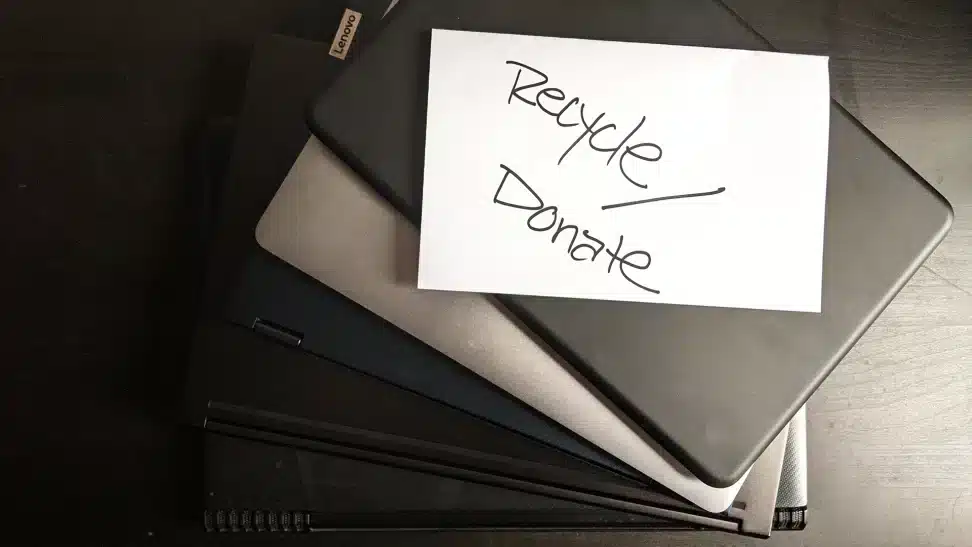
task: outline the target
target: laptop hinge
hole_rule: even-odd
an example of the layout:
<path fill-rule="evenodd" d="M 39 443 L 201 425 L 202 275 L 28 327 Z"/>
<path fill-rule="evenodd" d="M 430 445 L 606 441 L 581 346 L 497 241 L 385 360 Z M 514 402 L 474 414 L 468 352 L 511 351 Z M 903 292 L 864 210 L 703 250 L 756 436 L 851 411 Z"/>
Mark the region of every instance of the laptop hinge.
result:
<path fill-rule="evenodd" d="M 257 317 L 252 324 L 252 329 L 257 332 L 284 344 L 294 347 L 299 347 L 304 337 L 303 333 L 290 329 L 270 321 Z"/>

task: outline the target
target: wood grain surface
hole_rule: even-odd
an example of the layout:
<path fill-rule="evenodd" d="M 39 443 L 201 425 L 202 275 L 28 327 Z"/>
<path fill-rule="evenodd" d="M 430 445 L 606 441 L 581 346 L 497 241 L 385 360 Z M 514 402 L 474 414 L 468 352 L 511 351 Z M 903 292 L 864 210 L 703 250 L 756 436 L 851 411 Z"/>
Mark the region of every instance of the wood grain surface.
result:
<path fill-rule="evenodd" d="M 195 237 L 198 182 L 191 176 L 189 150 L 203 120 L 236 112 L 252 43 L 261 34 L 278 29 L 298 0 L 106 0 L 91 2 L 0 0 L 0 204 L 2 295 L 7 311 L 0 359 L 6 373 L 0 392 L 5 414 L 1 450 L 7 499 L 18 502 L 6 519 L 29 531 L 3 543 L 37 543 L 40 531 L 128 544 L 225 543 L 227 538 L 199 537 L 181 509 L 195 503 L 191 442 L 178 425 L 183 361 L 194 314 L 201 262 Z M 777 533 L 767 542 L 720 534 L 432 534 L 305 537 L 294 544 L 537 545 L 972 545 L 972 4 L 965 0 L 726 0 L 734 11 L 780 50 L 830 54 L 834 96 L 953 203 L 956 218 L 951 234 L 809 402 L 810 527 L 802 533 Z M 267 541 L 251 537 L 233 539 L 234 545 Z"/>
<path fill-rule="evenodd" d="M 953 231 L 808 403 L 810 527 L 801 534 L 778 533 L 767 543 L 787 545 L 972 545 L 972 4 L 961 1 L 837 1 L 769 2 L 758 0 L 730 0 L 726 4 L 780 50 L 831 55 L 832 95 L 893 150 L 947 197 L 955 209 Z M 735 542 L 695 535 L 670 537 L 671 544 L 715 545 Z"/>

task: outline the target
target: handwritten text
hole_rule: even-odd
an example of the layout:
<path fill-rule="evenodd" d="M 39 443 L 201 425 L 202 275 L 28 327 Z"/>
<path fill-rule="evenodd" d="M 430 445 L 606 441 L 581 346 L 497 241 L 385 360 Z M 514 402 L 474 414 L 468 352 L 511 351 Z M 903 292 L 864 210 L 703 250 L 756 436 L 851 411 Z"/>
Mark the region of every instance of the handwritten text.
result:
<path fill-rule="evenodd" d="M 556 206 L 546 205 L 541 197 L 520 176 L 507 166 L 500 164 L 503 175 L 493 199 L 493 203 L 509 207 L 533 212 L 526 220 L 527 228 L 536 232 L 552 232 L 551 243 L 555 243 L 563 236 L 570 239 L 565 252 L 571 259 L 578 262 L 590 261 L 595 263 L 602 252 L 610 258 L 607 265 L 607 273 L 611 273 L 616 262 L 620 274 L 627 282 L 643 290 L 656 294 L 661 291 L 643 285 L 631 277 L 632 272 L 625 268 L 632 268 L 636 270 L 647 270 L 651 264 L 651 256 L 648 252 L 640 250 L 622 251 L 624 244 L 624 235 L 619 236 L 617 244 L 613 251 L 601 240 L 591 235 L 589 231 L 572 224 L 567 224 Z M 511 176 L 534 198 L 531 203 L 517 203 L 501 198 L 504 186 Z"/>

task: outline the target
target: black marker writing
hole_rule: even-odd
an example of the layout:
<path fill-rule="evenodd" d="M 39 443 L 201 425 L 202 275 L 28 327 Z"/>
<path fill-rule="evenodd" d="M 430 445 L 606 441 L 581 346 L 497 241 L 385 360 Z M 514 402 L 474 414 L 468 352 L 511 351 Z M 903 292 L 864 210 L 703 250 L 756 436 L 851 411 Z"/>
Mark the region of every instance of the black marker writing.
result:
<path fill-rule="evenodd" d="M 644 199 L 602 206 L 601 209 L 605 210 L 629 206 L 647 203 L 662 201 L 700 197 L 719 194 L 725 191 L 725 187 L 721 187 L 712 191 L 687 194 L 664 196 Z"/>
<path fill-rule="evenodd" d="M 631 183 L 642 188 L 648 188 L 647 184 L 643 184 L 636 181 L 629 175 L 625 169 L 625 164 L 624 160 L 629 157 L 633 157 L 643 161 L 655 162 L 661 159 L 662 155 L 662 149 L 658 146 L 652 143 L 642 143 L 637 145 L 627 147 L 626 151 L 619 161 L 619 169 L 622 175 Z M 642 148 L 652 149 L 656 152 L 651 157 L 640 155 L 634 151 Z"/>
<path fill-rule="evenodd" d="M 510 104 L 514 95 L 520 100 L 532 106 L 537 104 L 520 95 L 519 92 L 525 90 L 533 88 L 544 84 L 548 82 L 548 77 L 539 71 L 521 63 L 514 61 L 507 61 L 506 63 L 521 67 L 521 70 L 518 70 L 513 86 L 508 97 L 508 104 Z M 522 68 L 525 68 L 542 77 L 541 81 L 517 87 L 522 73 Z"/>
<path fill-rule="evenodd" d="M 598 255 L 604 250 L 605 246 L 604 242 L 591 236 L 587 230 L 583 230 L 583 234 L 585 238 L 596 243 L 597 247 L 584 243 L 575 246 L 570 252 L 571 258 L 576 261 L 584 261 L 586 260 L 595 261 Z M 592 253 L 589 258 L 578 257 L 577 252 L 583 250 L 588 250 Z"/>
<path fill-rule="evenodd" d="M 648 119 L 644 115 L 618 142 L 610 142 L 610 135 L 620 132 L 617 125 L 606 120 L 604 112 L 595 115 L 587 111 L 588 105 L 575 96 L 558 110 L 553 105 L 565 100 L 567 96 L 563 90 L 555 87 L 541 87 L 549 82 L 548 76 L 539 70 L 517 61 L 509 60 L 505 62 L 518 68 L 507 102 L 511 105 L 514 98 L 527 105 L 535 107 L 555 119 L 559 127 L 568 128 L 580 125 L 584 128 L 564 151 L 558 160 L 558 166 L 567 158 L 577 145 L 586 140 L 588 147 L 596 152 L 609 154 L 605 163 L 608 167 L 617 155 L 621 152 L 618 164 L 621 175 L 631 183 L 642 188 L 647 188 L 647 184 L 636 180 L 624 169 L 625 160 L 631 161 L 656 162 L 661 158 L 662 150 L 659 145 L 649 142 L 644 142 L 628 145 Z M 651 148 L 655 153 L 639 153 L 638 150 Z M 564 117 L 575 121 L 566 122 Z"/>
<path fill-rule="evenodd" d="M 543 207 L 543 201 L 533 189 L 524 183 L 518 176 L 505 166 L 500 165 L 506 171 L 494 196 L 494 203 L 525 210 L 537 210 Z M 537 205 L 530 205 L 516 204 L 504 201 L 499 198 L 506 183 L 508 178 L 511 174 L 520 182 L 522 187 L 530 192 Z"/>
<path fill-rule="evenodd" d="M 558 214 L 557 216 L 558 208 L 555 206 L 546 206 L 535 212 L 528 218 L 527 225 L 531 230 L 541 232 L 551 229 L 557 222 Z M 545 220 L 549 220 L 549 224 L 544 225 Z M 536 219 L 536 227 L 534 224 Z"/>
<path fill-rule="evenodd" d="M 543 232 L 554 231 L 550 240 L 554 245 L 563 234 L 572 233 L 566 251 L 569 257 L 576 262 L 595 262 L 602 251 L 611 258 L 607 266 L 607 273 L 611 274 L 616 263 L 619 274 L 631 284 L 645 291 L 660 295 L 660 291 L 646 286 L 632 278 L 630 268 L 641 271 L 647 270 L 651 264 L 651 254 L 642 250 L 624 251 L 624 235 L 620 236 L 614 249 L 606 249 L 604 242 L 590 235 L 589 230 L 581 230 L 578 226 L 565 223 L 556 206 L 545 205 L 538 193 L 510 168 L 501 164 L 503 175 L 493 199 L 494 203 L 516 209 L 532 211 L 526 222 L 528 228 L 535 232 Z M 511 198 L 501 199 L 504 188 L 508 183 L 517 185 L 521 197 L 527 197 L 522 190 L 529 192 L 528 200 L 532 203 L 514 203 Z M 513 195 L 514 191 L 508 189 L 507 194 Z M 584 237 L 584 242 L 578 242 L 579 237 Z"/>
<path fill-rule="evenodd" d="M 617 124 L 606 122 L 604 112 L 592 117 L 586 112 L 587 104 L 575 96 L 558 110 L 552 105 L 565 100 L 567 96 L 563 90 L 555 87 L 541 87 L 549 82 L 549 77 L 539 70 L 521 62 L 509 60 L 505 64 L 519 67 L 507 100 L 511 105 L 514 97 L 522 103 L 539 108 L 544 113 L 555 118 L 559 127 L 568 128 L 580 125 L 584 128 L 559 157 L 557 164 L 561 165 L 578 144 L 586 140 L 588 147 L 595 152 L 609 153 L 605 165 L 608 166 L 623 148 L 618 161 L 618 169 L 623 178 L 633 185 L 646 190 L 650 186 L 646 183 L 638 180 L 631 172 L 632 162 L 651 163 L 661 160 L 663 153 L 661 146 L 652 142 L 629 144 L 648 119 L 644 115 L 625 136 L 616 144 L 605 142 L 611 134 L 618 132 Z M 652 202 L 693 198 L 713 195 L 725 192 L 725 186 L 712 191 L 651 198 L 601 206 L 605 210 Z M 578 121 L 571 123 L 564 123 L 564 115 L 577 105 L 569 116 Z"/>

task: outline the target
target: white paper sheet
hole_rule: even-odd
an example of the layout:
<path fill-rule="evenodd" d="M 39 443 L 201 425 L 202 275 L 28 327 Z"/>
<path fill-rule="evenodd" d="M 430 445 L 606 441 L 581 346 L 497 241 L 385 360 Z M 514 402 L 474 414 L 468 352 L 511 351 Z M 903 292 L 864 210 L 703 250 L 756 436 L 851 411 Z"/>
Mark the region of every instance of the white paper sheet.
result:
<path fill-rule="evenodd" d="M 434 289 L 815 312 L 820 311 L 830 98 L 827 57 L 735 50 L 434 30 L 431 49 L 418 287 Z"/>

